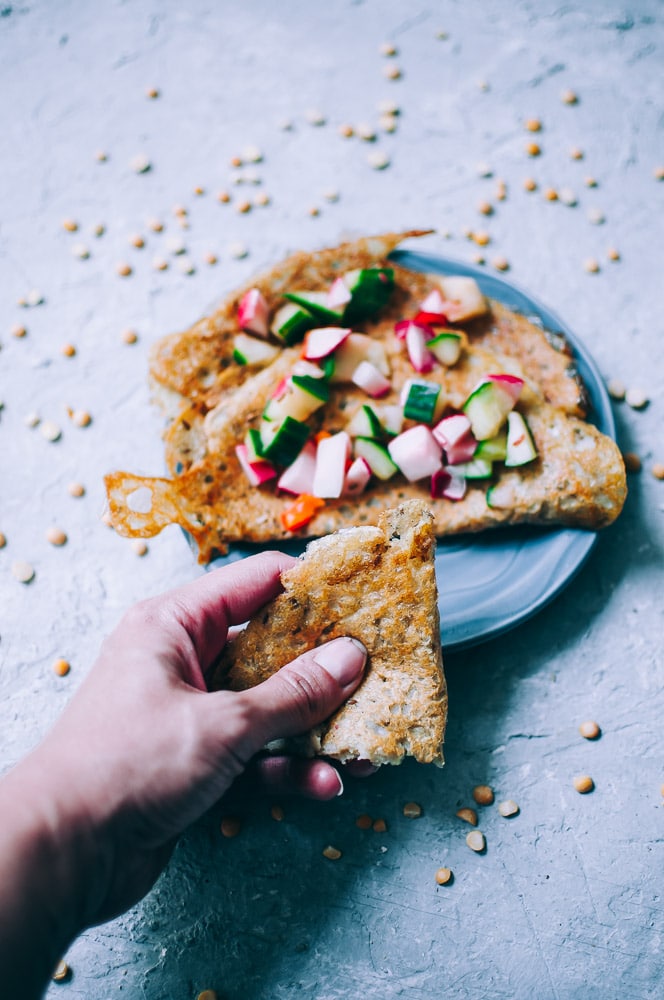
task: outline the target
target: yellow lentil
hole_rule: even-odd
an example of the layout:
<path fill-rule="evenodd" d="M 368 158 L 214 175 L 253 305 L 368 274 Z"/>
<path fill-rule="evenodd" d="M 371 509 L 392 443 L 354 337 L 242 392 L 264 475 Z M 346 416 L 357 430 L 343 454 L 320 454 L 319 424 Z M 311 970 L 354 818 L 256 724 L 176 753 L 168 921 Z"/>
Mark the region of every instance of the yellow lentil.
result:
<path fill-rule="evenodd" d="M 493 208 L 491 204 L 487 201 L 483 201 L 478 204 L 477 211 L 481 214 L 487 216 L 491 215 L 493 212 Z"/>
<path fill-rule="evenodd" d="M 530 142 L 525 145 L 525 150 L 528 155 L 532 157 L 535 157 L 540 155 L 542 151 L 540 145 L 534 142 Z"/>
<path fill-rule="evenodd" d="M 384 67 L 383 71 L 383 75 L 386 79 L 390 80 L 395 81 L 401 78 L 402 72 L 400 68 L 395 64 L 389 64 Z"/>
<path fill-rule="evenodd" d="M 76 355 L 76 350 L 75 346 L 69 343 L 66 343 L 61 346 L 60 351 L 63 356 L 68 357 L 72 357 Z"/>
<path fill-rule="evenodd" d="M 443 885 L 447 884 L 452 880 L 453 874 L 450 868 L 446 867 L 441 867 L 436 871 L 435 876 L 435 880 L 438 885 Z"/>
<path fill-rule="evenodd" d="M 202 196 L 205 194 L 205 190 L 201 185 L 197 185 L 193 188 L 193 192 L 195 196 Z"/>
<path fill-rule="evenodd" d="M 277 822 L 281 822 L 284 820 L 285 814 L 283 809 L 280 805 L 274 804 L 270 810 L 270 814 L 273 820 Z"/>
<path fill-rule="evenodd" d="M 140 234 L 132 234 L 129 238 L 129 244 L 135 248 L 140 249 L 145 246 L 145 242 L 143 238 Z"/>
<path fill-rule="evenodd" d="M 388 57 L 396 55 L 398 51 L 396 47 L 393 43 L 389 42 L 385 42 L 380 45 L 379 50 L 381 54 Z"/>
<path fill-rule="evenodd" d="M 27 328 L 19 324 L 15 324 L 11 329 L 11 335 L 18 339 L 24 338 L 27 334 Z"/>
<path fill-rule="evenodd" d="M 422 806 L 415 802 L 407 802 L 403 808 L 403 815 L 407 818 L 418 818 L 422 816 Z"/>
<path fill-rule="evenodd" d="M 1 531 L 0 533 L 0 549 L 4 548 L 6 545 L 6 537 Z"/>
<path fill-rule="evenodd" d="M 147 223 L 148 227 L 151 231 L 159 233 L 163 231 L 164 225 L 162 221 L 157 218 L 150 218 Z"/>
<path fill-rule="evenodd" d="M 337 860 L 341 858 L 342 852 L 337 848 L 331 845 L 327 845 L 322 852 L 323 856 L 330 860 Z"/>
<path fill-rule="evenodd" d="M 82 483 L 75 482 L 71 482 L 68 487 L 68 493 L 74 498 L 82 498 L 85 494 L 85 488 Z"/>
<path fill-rule="evenodd" d="M 90 251 L 85 245 L 80 243 L 77 243 L 72 246 L 71 251 L 74 256 L 82 260 L 88 259 L 90 256 Z"/>
<path fill-rule="evenodd" d="M 76 232 L 78 229 L 78 224 L 75 219 L 69 218 L 65 218 L 62 223 L 63 228 L 68 232 Z"/>
<path fill-rule="evenodd" d="M 64 960 L 60 960 L 51 977 L 53 982 L 64 982 L 70 977 L 70 968 Z"/>
<path fill-rule="evenodd" d="M 100 163 L 106 162 L 108 159 L 108 154 L 102 150 L 98 150 L 95 154 L 95 159 Z"/>
<path fill-rule="evenodd" d="M 343 124 L 339 126 L 338 131 L 341 136 L 345 138 L 351 138 L 354 134 L 354 130 L 352 126 L 348 124 Z"/>
<path fill-rule="evenodd" d="M 607 259 L 611 261 L 616 262 L 620 260 L 620 253 L 616 248 L 612 247 L 607 250 Z"/>
<path fill-rule="evenodd" d="M 254 198 L 254 205 L 258 207 L 264 207 L 270 204 L 270 196 L 266 192 L 262 191 L 256 194 Z"/>
<path fill-rule="evenodd" d="M 373 820 L 371 816 L 367 814 L 360 814 L 356 819 L 355 823 L 358 828 L 365 830 L 372 828 Z"/>
<path fill-rule="evenodd" d="M 227 838 L 232 838 L 236 836 L 240 833 L 242 825 L 241 820 L 237 817 L 224 817 L 221 822 L 220 826 L 220 830 L 223 836 Z"/>
<path fill-rule="evenodd" d="M 92 421 L 92 417 L 87 411 L 79 409 L 70 412 L 71 421 L 78 427 L 84 428 L 89 426 Z"/>
<path fill-rule="evenodd" d="M 532 132 L 539 132 L 542 128 L 542 124 L 540 120 L 536 118 L 531 118 L 526 120 L 524 126 L 527 131 Z"/>
<path fill-rule="evenodd" d="M 132 273 L 132 268 L 128 263 L 124 262 L 119 262 L 116 266 L 116 272 L 119 276 L 124 277 L 130 276 Z"/>
<path fill-rule="evenodd" d="M 187 208 L 183 205 L 177 202 L 172 208 L 172 213 L 175 217 L 179 217 L 186 216 L 188 212 Z"/>
<path fill-rule="evenodd" d="M 224 190 L 220 190 L 222 191 L 217 192 L 216 198 L 220 203 L 225 204 L 231 202 L 231 197 L 229 193 Z"/>
<path fill-rule="evenodd" d="M 594 258 L 587 258 L 584 262 L 584 269 L 589 273 L 598 273 L 600 269 L 598 261 Z"/>
<path fill-rule="evenodd" d="M 654 178 L 658 181 L 664 180 L 664 166 L 659 166 L 654 169 L 653 174 Z"/>
<path fill-rule="evenodd" d="M 557 191 L 553 188 L 550 187 L 545 189 L 543 193 L 544 197 L 547 201 L 553 202 L 558 200 L 558 195 Z"/>
<path fill-rule="evenodd" d="M 592 778 L 588 775 L 578 775 L 573 780 L 574 789 L 581 794 L 586 794 L 592 791 L 595 786 Z"/>
<path fill-rule="evenodd" d="M 471 830 L 466 836 L 466 845 L 472 850 L 476 852 L 482 852 L 486 847 L 486 842 L 484 834 L 478 830 Z"/>
<path fill-rule="evenodd" d="M 651 468 L 651 472 L 653 477 L 659 480 L 664 480 L 664 464 L 660 463 L 655 463 Z"/>
<path fill-rule="evenodd" d="M 151 86 L 146 91 L 146 96 L 150 99 L 156 99 L 160 96 L 160 92 L 158 88 Z"/>
<path fill-rule="evenodd" d="M 641 471 L 642 465 L 640 457 L 635 452 L 623 452 L 622 455 L 626 471 L 629 473 L 637 473 Z"/>
<path fill-rule="evenodd" d="M 487 246 L 490 242 L 490 236 L 486 231 L 481 231 L 473 234 L 473 239 L 475 243 L 479 246 Z"/>
<path fill-rule="evenodd" d="M 215 265 L 218 261 L 217 256 L 213 252 L 209 251 L 203 255 L 203 259 L 205 263 L 211 266 Z"/>
<path fill-rule="evenodd" d="M 62 529 L 52 526 L 47 529 L 46 536 L 47 541 L 53 546 L 60 547 L 67 543 L 67 535 Z"/>
<path fill-rule="evenodd" d="M 373 831 L 377 833 L 383 833 L 387 831 L 387 824 L 384 818 L 378 818 L 373 822 L 372 827 Z"/>
<path fill-rule="evenodd" d="M 468 807 L 462 807 L 456 813 L 457 817 L 473 826 L 477 826 L 478 822 L 478 818 L 476 810 Z"/>
<path fill-rule="evenodd" d="M 598 186 L 597 180 L 592 176 L 587 176 L 584 181 L 585 185 L 590 188 L 594 188 Z"/>
<path fill-rule="evenodd" d="M 472 795 L 475 801 L 480 805 L 491 805 L 494 801 L 494 793 L 492 788 L 487 785 L 478 785 L 473 788 Z"/>
<path fill-rule="evenodd" d="M 245 214 L 249 212 L 252 207 L 250 202 L 245 200 L 246 201 L 239 202 L 236 206 L 236 211 L 241 214 Z"/>
<path fill-rule="evenodd" d="M 71 666 L 69 662 L 63 658 L 57 658 L 54 662 L 52 666 L 53 671 L 57 676 L 62 677 L 66 676 L 71 671 Z"/>
<path fill-rule="evenodd" d="M 131 542 L 131 546 L 134 552 L 137 556 L 142 557 L 146 555 L 148 551 L 148 545 L 144 540 L 140 539 L 135 539 Z"/>
<path fill-rule="evenodd" d="M 387 133 L 394 133 L 396 130 L 398 125 L 398 121 L 396 116 L 392 114 L 384 114 L 379 117 L 378 123 L 380 128 Z"/>
<path fill-rule="evenodd" d="M 562 102 L 568 105 L 574 105 L 578 103 L 578 96 L 572 89 L 567 89 L 562 92 L 561 97 Z"/>
<path fill-rule="evenodd" d="M 198 995 L 197 1000 L 217 1000 L 217 994 L 215 990 L 209 989 L 205 989 Z"/>
<path fill-rule="evenodd" d="M 580 724 L 579 729 L 580 734 L 586 739 L 591 740 L 595 740 L 599 738 L 601 734 L 601 730 L 598 724 L 595 721 L 589 720 Z"/>
<path fill-rule="evenodd" d="M 138 341 L 138 336 L 136 332 L 132 329 L 128 328 L 121 332 L 121 339 L 125 344 L 130 345 L 134 344 Z"/>
<path fill-rule="evenodd" d="M 582 150 L 577 147 L 572 147 L 569 154 L 571 159 L 576 160 L 581 160 L 584 158 L 584 154 Z"/>
<path fill-rule="evenodd" d="M 503 256 L 499 256 L 494 258 L 492 262 L 493 266 L 496 270 L 505 271 L 509 269 L 509 263 L 507 259 Z"/>
<path fill-rule="evenodd" d="M 498 804 L 498 811 L 502 817 L 508 818 L 517 815 L 520 810 L 518 804 L 512 800 L 506 800 Z"/>

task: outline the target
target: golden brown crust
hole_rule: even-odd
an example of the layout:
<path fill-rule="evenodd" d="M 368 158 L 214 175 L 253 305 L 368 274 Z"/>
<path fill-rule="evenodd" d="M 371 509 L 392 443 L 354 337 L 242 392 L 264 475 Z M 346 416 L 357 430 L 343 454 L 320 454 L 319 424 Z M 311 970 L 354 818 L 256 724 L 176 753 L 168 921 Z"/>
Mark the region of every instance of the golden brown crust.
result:
<path fill-rule="evenodd" d="M 340 760 L 367 759 L 377 764 L 401 762 L 408 754 L 425 763 L 443 764 L 442 750 L 447 710 L 447 696 L 443 670 L 434 559 L 435 543 L 431 515 L 423 501 L 412 501 L 380 515 L 377 526 L 352 528 L 313 541 L 295 567 L 283 574 L 284 592 L 259 612 L 244 631 L 226 647 L 211 686 L 243 690 L 262 681 L 303 652 L 338 636 L 351 635 L 363 641 L 369 653 L 365 678 L 350 700 L 306 740 L 309 751 Z"/>

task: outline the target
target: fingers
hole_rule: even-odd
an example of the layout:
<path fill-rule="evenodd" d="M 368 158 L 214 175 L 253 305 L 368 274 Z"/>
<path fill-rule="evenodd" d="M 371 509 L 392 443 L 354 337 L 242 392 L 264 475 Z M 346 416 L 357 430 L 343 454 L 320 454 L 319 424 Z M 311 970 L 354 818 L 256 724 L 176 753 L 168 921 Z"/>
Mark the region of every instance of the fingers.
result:
<path fill-rule="evenodd" d="M 305 732 L 331 715 L 334 711 L 357 687 L 362 677 L 366 661 L 366 649 L 358 640 L 342 637 L 309 651 L 283 667 L 267 680 L 242 694 L 247 707 L 246 718 L 251 720 L 251 738 L 254 743 L 254 752 L 270 740 Z"/>
<path fill-rule="evenodd" d="M 191 638 L 203 671 L 207 670 L 222 646 L 229 626 L 245 622 L 256 611 L 281 591 L 281 573 L 290 568 L 295 561 L 293 557 L 277 552 L 265 552 L 233 563 L 206 574 L 163 597 L 165 614 L 172 613 Z"/>
<path fill-rule="evenodd" d="M 343 791 L 343 783 L 339 773 L 328 761 L 281 756 L 268 756 L 257 759 L 251 770 L 251 778 L 259 784 L 264 793 L 277 796 L 296 795 L 320 801 L 326 801 L 341 795 Z"/>

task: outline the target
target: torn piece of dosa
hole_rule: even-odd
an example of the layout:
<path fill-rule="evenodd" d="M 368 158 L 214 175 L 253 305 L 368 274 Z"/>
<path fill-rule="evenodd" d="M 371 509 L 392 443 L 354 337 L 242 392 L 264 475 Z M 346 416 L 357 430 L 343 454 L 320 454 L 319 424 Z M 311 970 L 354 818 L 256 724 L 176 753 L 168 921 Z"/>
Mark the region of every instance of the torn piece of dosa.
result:
<path fill-rule="evenodd" d="M 297 743 L 307 752 L 343 761 L 362 759 L 378 764 L 399 764 L 408 755 L 424 763 L 442 764 L 447 701 L 441 649 L 438 601 L 434 563 L 435 543 L 432 515 L 422 501 L 410 501 L 380 515 L 377 525 L 349 528 L 313 541 L 295 565 L 281 576 L 285 591 L 258 612 L 245 629 L 226 646 L 212 679 L 212 687 L 243 690 L 258 684 L 301 653 L 344 634 L 361 640 L 369 650 L 365 677 L 350 699 L 326 722 Z"/>

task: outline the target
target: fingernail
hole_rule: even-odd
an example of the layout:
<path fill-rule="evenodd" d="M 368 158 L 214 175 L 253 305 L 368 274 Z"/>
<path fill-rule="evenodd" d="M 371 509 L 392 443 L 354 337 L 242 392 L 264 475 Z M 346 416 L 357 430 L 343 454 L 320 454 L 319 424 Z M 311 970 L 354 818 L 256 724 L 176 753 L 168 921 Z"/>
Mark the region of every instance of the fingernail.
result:
<path fill-rule="evenodd" d="M 318 648 L 314 656 L 314 661 L 335 678 L 341 686 L 347 686 L 358 678 L 364 667 L 366 661 L 367 653 L 365 646 L 358 640 L 351 637 L 344 637 L 333 640 Z"/>
<path fill-rule="evenodd" d="M 339 784 L 339 789 L 336 794 L 336 798 L 344 794 L 344 786 L 342 778 L 338 771 L 336 772 Z"/>

